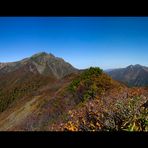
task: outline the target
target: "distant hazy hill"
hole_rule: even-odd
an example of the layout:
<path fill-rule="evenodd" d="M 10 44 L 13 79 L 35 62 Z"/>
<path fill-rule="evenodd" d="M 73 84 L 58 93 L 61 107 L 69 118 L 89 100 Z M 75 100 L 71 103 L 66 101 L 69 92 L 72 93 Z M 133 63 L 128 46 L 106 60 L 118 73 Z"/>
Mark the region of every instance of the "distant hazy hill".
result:
<path fill-rule="evenodd" d="M 110 71 L 106 71 L 106 73 L 110 75 L 113 79 L 120 81 L 130 86 L 148 86 L 148 67 L 142 66 L 138 64 L 136 65 L 131 65 L 125 68 L 115 69 Z"/>
<path fill-rule="evenodd" d="M 116 69 L 105 69 L 104 72 L 109 72 L 114 70 Z"/>

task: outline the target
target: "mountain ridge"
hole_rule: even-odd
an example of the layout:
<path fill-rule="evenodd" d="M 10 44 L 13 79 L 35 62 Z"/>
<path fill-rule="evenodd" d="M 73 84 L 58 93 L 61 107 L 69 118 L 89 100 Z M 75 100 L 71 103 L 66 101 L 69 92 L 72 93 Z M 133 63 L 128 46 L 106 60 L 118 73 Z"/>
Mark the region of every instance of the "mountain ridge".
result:
<path fill-rule="evenodd" d="M 72 66 L 72 65 L 65 61 L 64 60 L 64 59 L 56 57 L 52 54 L 51 53 L 49 54 L 45 52 L 40 52 L 36 54 L 35 54 L 30 57 L 23 59 L 19 61 L 13 62 L 4 63 L 0 63 L 0 73 L 7 74 L 5 73 L 11 72 L 18 69 L 23 66 L 29 64 L 34 65 L 39 73 L 44 75 L 48 75 L 50 74 L 56 77 L 57 78 L 61 78 L 68 74 L 72 73 L 73 72 L 77 72 L 78 70 Z"/>
<path fill-rule="evenodd" d="M 130 65 L 124 68 L 115 69 L 108 72 L 106 70 L 106 73 L 110 75 L 113 79 L 120 81 L 128 85 L 129 86 L 148 86 L 148 67 L 140 65 L 141 64 L 138 64 L 134 65 Z"/>

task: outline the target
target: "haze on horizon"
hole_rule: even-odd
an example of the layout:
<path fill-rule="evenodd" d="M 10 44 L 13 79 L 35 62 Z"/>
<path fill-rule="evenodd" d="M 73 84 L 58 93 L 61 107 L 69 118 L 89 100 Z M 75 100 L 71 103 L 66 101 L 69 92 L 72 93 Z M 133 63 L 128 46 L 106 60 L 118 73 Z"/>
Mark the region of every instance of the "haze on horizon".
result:
<path fill-rule="evenodd" d="M 87 68 L 91 66 L 98 66 L 104 69 L 117 68 L 125 67 L 132 64 L 138 64 L 148 66 L 148 62 L 147 58 L 148 52 L 148 17 L 0 17 L 0 62 L 11 62 L 20 60 L 24 58 L 29 57 L 34 54 L 40 52 L 44 52 L 51 53 L 58 57 L 62 58 L 73 65 L 75 67 L 80 69 Z"/>

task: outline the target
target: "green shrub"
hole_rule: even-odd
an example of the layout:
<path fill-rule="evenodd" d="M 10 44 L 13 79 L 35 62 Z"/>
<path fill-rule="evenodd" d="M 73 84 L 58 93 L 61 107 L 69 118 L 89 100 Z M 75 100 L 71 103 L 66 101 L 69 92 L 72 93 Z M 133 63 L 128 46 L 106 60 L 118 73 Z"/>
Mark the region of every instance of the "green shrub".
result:
<path fill-rule="evenodd" d="M 86 85 L 90 86 L 93 82 L 92 81 L 92 77 L 95 76 L 99 76 L 102 72 L 102 70 L 100 68 L 96 67 L 90 67 L 90 68 L 84 71 L 77 79 L 73 80 L 69 87 L 69 90 L 73 91 L 72 92 L 76 91 L 76 90 L 78 87 L 81 81 L 83 84 L 83 85 L 88 86 Z"/>

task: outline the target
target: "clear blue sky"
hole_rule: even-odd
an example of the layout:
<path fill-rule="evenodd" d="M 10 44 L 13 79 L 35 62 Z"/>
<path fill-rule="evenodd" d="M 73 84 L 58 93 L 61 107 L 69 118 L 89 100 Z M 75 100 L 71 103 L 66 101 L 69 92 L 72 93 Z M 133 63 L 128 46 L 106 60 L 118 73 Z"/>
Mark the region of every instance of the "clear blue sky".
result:
<path fill-rule="evenodd" d="M 143 65 L 148 66 L 148 17 L 0 17 L 0 62 L 10 62 L 20 60 L 38 52 L 44 51 L 50 53 L 52 53 L 56 56 L 61 57 L 72 64 L 74 66 L 78 68 L 86 68 L 92 66 L 98 66 L 104 69 L 124 67 L 133 64 L 139 64 Z"/>

